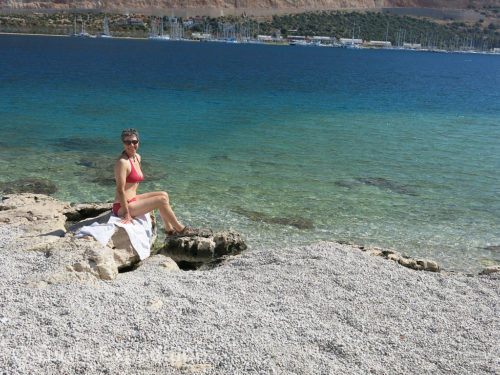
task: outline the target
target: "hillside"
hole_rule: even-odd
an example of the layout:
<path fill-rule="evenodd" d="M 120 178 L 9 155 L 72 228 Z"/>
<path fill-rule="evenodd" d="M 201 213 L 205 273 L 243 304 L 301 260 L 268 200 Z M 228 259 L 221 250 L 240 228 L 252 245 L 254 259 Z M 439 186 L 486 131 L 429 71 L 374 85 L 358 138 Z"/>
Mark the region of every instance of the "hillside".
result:
<path fill-rule="evenodd" d="M 498 6 L 500 1 L 496 0 L 0 0 L 0 8 L 5 9 L 109 9 L 157 9 L 180 8 L 186 9 L 196 8 L 205 9 L 209 8 L 226 9 L 293 9 L 308 10 L 358 8 L 406 7 L 452 9 L 482 8 L 486 6 Z"/>

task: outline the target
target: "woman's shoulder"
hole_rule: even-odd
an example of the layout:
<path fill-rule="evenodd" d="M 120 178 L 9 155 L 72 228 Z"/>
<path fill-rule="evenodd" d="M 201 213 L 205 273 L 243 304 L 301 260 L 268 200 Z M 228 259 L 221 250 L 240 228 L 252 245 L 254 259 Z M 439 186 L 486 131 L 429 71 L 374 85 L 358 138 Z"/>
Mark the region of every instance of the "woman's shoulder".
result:
<path fill-rule="evenodd" d="M 116 159 L 115 166 L 124 165 L 128 165 L 128 157 L 126 155 L 122 154 Z"/>

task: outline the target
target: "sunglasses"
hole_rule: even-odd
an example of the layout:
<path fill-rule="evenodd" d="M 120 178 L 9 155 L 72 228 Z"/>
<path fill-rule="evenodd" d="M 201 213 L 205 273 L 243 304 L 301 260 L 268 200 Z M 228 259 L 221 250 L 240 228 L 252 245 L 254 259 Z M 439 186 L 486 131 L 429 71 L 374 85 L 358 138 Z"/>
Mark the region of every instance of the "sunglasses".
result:
<path fill-rule="evenodd" d="M 126 140 L 122 142 L 125 144 L 128 145 L 134 144 L 132 145 L 137 145 L 139 142 L 139 140 Z"/>

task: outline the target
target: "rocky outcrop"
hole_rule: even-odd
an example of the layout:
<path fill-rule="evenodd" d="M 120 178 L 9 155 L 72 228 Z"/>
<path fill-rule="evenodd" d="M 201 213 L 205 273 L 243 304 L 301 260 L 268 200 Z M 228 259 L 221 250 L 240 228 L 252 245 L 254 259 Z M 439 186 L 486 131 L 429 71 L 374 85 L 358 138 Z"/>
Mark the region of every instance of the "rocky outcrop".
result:
<path fill-rule="evenodd" d="M 74 279 L 92 282 L 99 280 L 113 280 L 122 272 L 131 270 L 150 262 L 156 262 L 167 271 L 179 270 L 176 261 L 189 265 L 188 269 L 195 268 L 204 263 L 213 262 L 227 255 L 235 254 L 247 248 L 239 234 L 232 230 L 219 232 L 214 234 L 209 230 L 202 230 L 195 236 L 168 236 L 158 256 L 151 257 L 141 262 L 139 256 L 133 247 L 125 230 L 120 227 L 115 227 L 115 232 L 105 247 L 91 236 L 73 238 L 82 227 L 97 223 L 107 223 L 111 214 L 111 204 L 88 203 L 72 205 L 65 202 L 61 202 L 45 195 L 31 194 L 5 195 L 0 204 L 0 222 L 19 228 L 21 235 L 14 240 L 15 251 L 42 251 L 50 261 L 50 273 L 34 274 L 29 283 L 40 286 L 66 279 Z M 155 217 L 151 214 L 152 221 L 153 245 L 157 235 L 157 227 Z"/>
<path fill-rule="evenodd" d="M 95 222 L 100 223 L 107 223 L 110 217 L 111 213 L 109 209 L 96 217 L 80 221 L 69 227 L 65 236 L 70 238 L 83 252 L 83 259 L 66 268 L 71 272 L 86 272 L 91 274 L 98 279 L 112 280 L 116 278 L 119 272 L 128 270 L 140 262 L 139 256 L 131 243 L 127 233 L 124 228 L 119 227 L 115 227 L 115 231 L 105 247 L 103 246 L 91 236 L 76 239 L 72 237 L 84 226 L 89 225 Z M 157 228 L 154 214 L 152 212 L 151 217 L 153 226 L 152 230 L 153 236 L 152 241 L 153 245 L 157 236 Z M 90 206 L 77 206 L 81 211 L 88 212 L 92 212 Z M 94 203 L 96 212 L 100 211 L 103 207 Z"/>
<path fill-rule="evenodd" d="M 87 219 L 95 217 L 103 213 L 109 213 L 112 208 L 112 203 L 82 203 L 80 204 L 71 204 L 69 209 L 65 210 L 63 214 L 67 217 L 68 225 L 72 223 L 81 222 Z M 88 224 L 79 223 L 83 226 Z"/>
<path fill-rule="evenodd" d="M 362 245 L 358 245 L 350 243 L 344 243 L 359 249 L 373 256 L 379 256 L 384 258 L 395 262 L 405 267 L 420 271 L 440 272 L 440 268 L 438 264 L 431 260 L 420 258 L 413 258 L 400 253 L 394 250 L 375 247 L 367 247 Z"/>
<path fill-rule="evenodd" d="M 73 237 L 82 226 L 90 225 L 94 222 L 103 223 L 108 221 L 110 214 L 111 204 L 99 204 L 95 203 L 72 205 L 54 199 L 45 195 L 31 194 L 5 195 L 0 204 L 0 223 L 8 224 L 19 229 L 21 234 L 15 241 L 15 251 L 41 251 L 52 261 L 52 274 L 36 275 L 31 282 L 49 283 L 68 278 L 91 281 L 100 279 L 109 280 L 115 279 L 120 271 L 127 270 L 140 262 L 139 256 L 131 244 L 126 231 L 122 228 L 116 227 L 115 232 L 106 246 L 102 245 L 91 236 L 80 238 Z M 152 214 L 153 230 L 153 244 L 156 237 L 156 220 Z"/>
<path fill-rule="evenodd" d="M 64 212 L 72 208 L 68 203 L 58 201 L 45 195 L 30 194 L 26 193 L 25 194 L 9 195 L 4 196 L 0 205 L 0 223 L 10 224 L 29 234 L 20 240 L 18 244 L 20 248 L 30 247 L 34 241 L 33 238 L 39 237 L 36 242 L 49 243 L 57 240 L 66 233 L 65 225 L 66 219 Z"/>
<path fill-rule="evenodd" d="M 247 248 L 239 233 L 232 230 L 214 233 L 210 230 L 201 230 L 196 236 L 168 236 L 156 255 L 141 262 L 138 255 L 133 248 L 124 229 L 117 227 L 109 242 L 104 247 L 92 237 L 74 238 L 74 234 L 83 226 L 96 222 L 103 223 L 109 220 L 111 204 L 100 204 L 94 203 L 73 205 L 56 200 L 46 195 L 25 193 L 21 194 L 4 196 L 0 204 L 0 225 L 8 225 L 17 228 L 15 237 L 9 246 L 18 252 L 29 251 L 36 251 L 44 253 L 46 258 L 50 259 L 49 271 L 42 273 L 34 273 L 29 282 L 34 285 L 40 286 L 66 279 L 74 279 L 92 282 L 115 279 L 121 271 L 127 271 L 146 264 L 154 264 L 162 267 L 167 271 L 179 270 L 179 266 L 185 269 L 195 269 L 204 264 L 213 264 L 226 259 L 228 255 L 237 254 Z M 394 250 L 351 244 L 347 244 L 374 256 L 379 256 L 415 270 L 439 272 L 440 268 L 436 262 L 426 259 L 409 257 Z M 484 269 L 480 275 L 490 275 L 500 272 L 500 266 L 496 265 Z M 154 238 L 157 232 L 155 216 L 152 214 Z"/>
<path fill-rule="evenodd" d="M 115 227 L 115 231 L 111 238 L 108 242 L 106 247 L 113 249 L 113 255 L 116 266 L 119 271 L 125 270 L 137 264 L 140 260 L 139 256 L 133 247 L 124 228 L 119 227 Z M 87 219 L 81 220 L 86 216 L 80 216 L 80 220 L 68 227 L 68 231 L 66 236 L 72 236 L 77 233 L 84 226 L 92 225 L 95 222 L 102 224 L 108 222 L 111 214 L 111 207 L 107 208 L 108 204 L 99 204 L 94 203 L 90 204 L 78 205 L 71 213 L 65 212 L 66 217 L 77 217 L 74 210 L 81 215 L 82 211 L 86 215 L 92 215 L 92 217 Z M 156 217 L 152 213 L 151 217 L 153 226 L 153 236 L 152 243 L 155 242 L 157 235 Z M 93 217 L 93 213 L 98 213 L 104 210 L 100 215 Z M 90 239 L 94 238 L 89 236 Z"/>
<path fill-rule="evenodd" d="M 190 265 L 195 268 L 202 264 L 216 261 L 227 255 L 234 255 L 246 249 L 247 247 L 239 233 L 232 230 L 214 233 L 208 229 L 204 229 L 194 236 L 168 236 L 163 247 L 158 250 L 158 252 L 172 258 L 177 263 Z"/>
<path fill-rule="evenodd" d="M 480 275 L 488 275 L 500 272 L 500 266 L 496 265 L 497 266 L 489 266 L 483 269 L 480 273 Z"/>

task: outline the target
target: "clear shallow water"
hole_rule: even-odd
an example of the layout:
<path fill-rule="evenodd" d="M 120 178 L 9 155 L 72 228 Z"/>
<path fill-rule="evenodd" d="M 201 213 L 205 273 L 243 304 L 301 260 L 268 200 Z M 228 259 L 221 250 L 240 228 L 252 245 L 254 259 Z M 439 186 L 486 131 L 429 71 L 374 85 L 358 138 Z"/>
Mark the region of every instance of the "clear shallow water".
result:
<path fill-rule="evenodd" d="M 146 181 L 139 191 L 167 190 L 180 220 L 196 227 L 233 228 L 242 233 L 252 248 L 305 243 L 317 240 L 339 240 L 390 247 L 410 255 L 433 258 L 449 269 L 476 270 L 484 260 L 500 262 L 499 250 L 484 250 L 486 246 L 500 245 L 500 123 L 500 60 L 498 56 L 282 47 L 193 43 L 164 43 L 134 40 L 75 40 L 67 38 L 0 36 L 0 112 L 2 135 L 0 142 L 0 183 L 27 177 L 48 177 L 59 187 L 54 197 L 71 201 L 107 201 L 113 198 L 112 165 L 121 150 L 119 134 L 124 127 L 134 126 L 140 131 Z"/>

